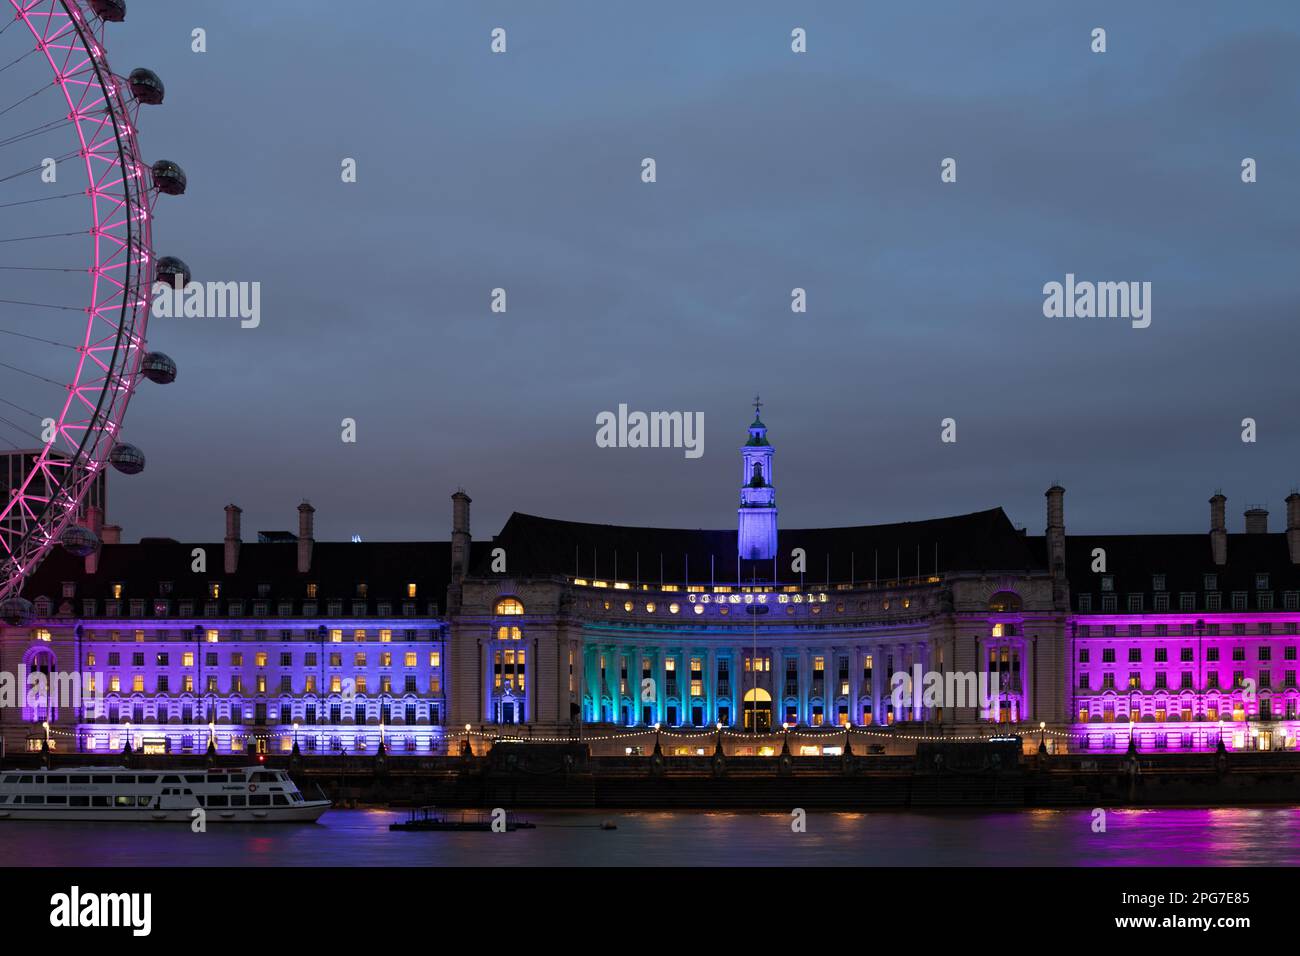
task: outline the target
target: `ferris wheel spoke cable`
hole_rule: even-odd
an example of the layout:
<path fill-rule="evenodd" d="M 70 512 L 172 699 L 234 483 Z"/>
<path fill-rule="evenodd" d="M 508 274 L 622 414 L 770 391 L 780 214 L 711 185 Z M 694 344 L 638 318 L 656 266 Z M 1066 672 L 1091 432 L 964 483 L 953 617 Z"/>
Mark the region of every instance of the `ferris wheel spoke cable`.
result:
<path fill-rule="evenodd" d="M 21 338 L 63 348 L 67 348 L 76 351 L 82 348 L 75 344 L 35 336 L 25 333 L 0 328 L 0 334 Z M 1 396 L 0 402 L 6 401 Z"/>
<path fill-rule="evenodd" d="M 29 301 L 4 299 L 0 299 L 0 304 L 4 304 L 16 306 L 41 308 L 64 311 L 71 311 L 85 313 L 87 310 L 83 307 L 78 307 L 45 303 Z"/>
<path fill-rule="evenodd" d="M 31 129 L 0 140 L 0 148 L 17 143 L 26 141 L 46 133 L 71 125 L 71 120 L 67 119 L 51 121 Z"/>
<path fill-rule="evenodd" d="M 0 178 L 0 183 L 7 182 L 29 174 L 43 168 L 43 163 L 37 163 L 4 176 Z M 79 151 L 75 150 L 54 158 L 56 165 L 79 155 Z"/>
<path fill-rule="evenodd" d="M 66 232 L 35 235 L 0 239 L 0 243 L 20 242 L 76 236 L 89 235 L 89 230 L 78 230 Z"/>
<path fill-rule="evenodd" d="M 0 109 L 0 116 L 4 115 L 16 108 L 31 100 L 43 92 L 49 89 L 57 88 L 55 83 L 52 81 L 34 91 L 19 99 L 3 109 Z"/>
<path fill-rule="evenodd" d="M 0 402 L 25 413 L 33 417 L 38 419 L 42 417 L 39 414 L 16 403 L 7 399 L 0 398 Z"/>
<path fill-rule="evenodd" d="M 27 437 L 34 439 L 37 443 L 41 445 L 45 444 L 38 435 L 0 415 L 0 422 L 9 425 L 15 431 Z"/>
<path fill-rule="evenodd" d="M 55 380 L 7 363 L 0 362 L 0 366 L 59 387 L 61 389 L 65 389 L 68 387 L 66 383 L 59 382 Z"/>

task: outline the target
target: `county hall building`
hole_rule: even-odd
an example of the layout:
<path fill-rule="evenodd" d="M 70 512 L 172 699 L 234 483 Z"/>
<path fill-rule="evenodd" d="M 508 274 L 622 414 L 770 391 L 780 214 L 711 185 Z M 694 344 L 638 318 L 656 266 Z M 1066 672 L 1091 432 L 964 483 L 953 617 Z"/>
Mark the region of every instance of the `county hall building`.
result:
<path fill-rule="evenodd" d="M 95 690 L 80 701 L 24 694 L 0 707 L 0 732 L 9 748 L 119 752 L 246 752 L 357 753 L 442 754 L 468 739 L 480 751 L 495 737 L 582 738 L 598 753 L 651 744 L 657 727 L 667 748 L 690 753 L 720 728 L 729 753 L 768 753 L 787 726 L 800 753 L 832 751 L 852 732 L 855 746 L 905 750 L 924 737 L 1018 735 L 1035 747 L 1041 730 L 1052 750 L 1111 752 L 1234 749 L 1292 749 L 1298 729 L 1297 647 L 1300 643 L 1300 494 L 1286 499 L 1286 532 L 1270 532 L 1263 508 L 1246 511 L 1245 533 L 1228 533 L 1224 497 L 1212 497 L 1208 534 L 1067 536 L 1063 487 L 1048 488 L 1043 535 L 1016 529 L 1001 508 L 916 522 L 797 530 L 779 527 L 773 448 L 756 414 L 741 450 L 736 527 L 707 531 L 598 525 L 514 513 L 493 538 L 473 539 L 468 494 L 453 493 L 450 541 L 388 543 L 315 541 L 311 505 L 298 507 L 297 532 L 264 532 L 243 541 L 239 508 L 226 507 L 224 540 L 185 543 L 155 537 L 128 544 L 93 505 L 85 522 L 102 544 L 84 559 L 56 549 L 25 585 L 25 612 L 0 625 L 0 674 L 80 674 Z M 913 689 L 894 694 L 899 671 L 918 678 Z M 931 676 L 947 694 L 922 695 Z"/>

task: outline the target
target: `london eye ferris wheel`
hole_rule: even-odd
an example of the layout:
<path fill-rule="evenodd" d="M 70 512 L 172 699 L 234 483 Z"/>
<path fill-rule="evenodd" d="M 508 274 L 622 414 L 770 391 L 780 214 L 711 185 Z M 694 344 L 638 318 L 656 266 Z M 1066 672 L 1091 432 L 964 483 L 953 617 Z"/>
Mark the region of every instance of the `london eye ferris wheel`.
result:
<path fill-rule="evenodd" d="M 188 282 L 189 270 L 179 259 L 155 258 L 151 225 L 158 198 L 185 192 L 186 174 L 170 160 L 144 161 L 137 138 L 140 107 L 162 104 L 165 86 L 148 68 L 118 76 L 109 65 L 107 43 L 113 26 L 126 18 L 126 0 L 0 0 L 0 453 L 10 465 L 0 476 L 0 618 L 14 624 L 30 617 L 33 607 L 20 594 L 23 582 L 53 546 L 85 556 L 101 544 L 88 495 L 108 464 L 129 475 L 144 469 L 144 453 L 121 439 L 126 408 L 141 378 L 164 384 L 174 381 L 177 367 L 168 356 L 145 347 L 151 288 L 155 281 Z"/>

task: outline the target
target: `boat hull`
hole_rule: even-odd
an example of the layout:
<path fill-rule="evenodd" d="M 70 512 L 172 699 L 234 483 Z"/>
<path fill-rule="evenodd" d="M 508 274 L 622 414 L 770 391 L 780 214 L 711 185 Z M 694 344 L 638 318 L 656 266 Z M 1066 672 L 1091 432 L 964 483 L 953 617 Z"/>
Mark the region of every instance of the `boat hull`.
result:
<path fill-rule="evenodd" d="M 0 821 L 31 821 L 162 822 L 177 822 L 192 823 L 194 819 L 192 809 L 50 807 L 44 806 L 25 807 L 21 806 L 0 807 Z M 289 807 L 247 808 L 211 808 L 206 811 L 206 823 L 291 823 L 314 822 L 332 805 L 329 801 L 309 801 Z"/>

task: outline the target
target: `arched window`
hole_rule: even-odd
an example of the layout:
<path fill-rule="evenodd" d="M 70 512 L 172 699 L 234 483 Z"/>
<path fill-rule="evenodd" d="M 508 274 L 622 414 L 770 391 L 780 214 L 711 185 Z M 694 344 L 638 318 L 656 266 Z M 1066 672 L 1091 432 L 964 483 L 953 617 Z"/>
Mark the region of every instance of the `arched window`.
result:
<path fill-rule="evenodd" d="M 1021 598 L 1012 591 L 1001 591 L 993 594 L 988 603 L 989 611 L 997 613 L 1012 613 L 1021 611 L 1023 606 Z"/>
<path fill-rule="evenodd" d="M 521 602 L 514 598 L 505 598 L 497 602 L 495 609 L 495 614 L 500 615 L 511 616 L 524 614 L 524 608 Z"/>

